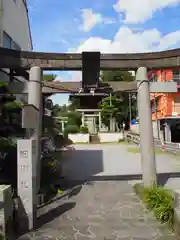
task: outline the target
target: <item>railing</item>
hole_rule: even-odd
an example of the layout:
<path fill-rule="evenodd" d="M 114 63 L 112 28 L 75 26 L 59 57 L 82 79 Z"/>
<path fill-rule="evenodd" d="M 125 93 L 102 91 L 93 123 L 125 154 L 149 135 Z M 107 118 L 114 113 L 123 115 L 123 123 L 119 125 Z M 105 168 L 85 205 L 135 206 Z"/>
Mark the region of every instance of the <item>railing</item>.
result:
<path fill-rule="evenodd" d="M 157 148 L 161 148 L 162 150 L 162 146 L 164 146 L 164 150 L 168 152 L 171 152 L 175 154 L 178 153 L 180 153 L 180 143 L 163 142 L 159 141 L 161 140 L 155 139 L 154 140 L 154 146 Z M 125 139 L 129 142 L 134 142 L 132 143 L 139 144 L 140 142 L 140 135 L 136 133 L 132 132 L 127 132 L 125 135 Z"/>
<path fill-rule="evenodd" d="M 178 75 L 174 74 L 173 77 L 173 79 L 172 80 L 177 83 L 180 84 L 180 74 L 176 74 Z"/>
<path fill-rule="evenodd" d="M 172 81 L 177 83 L 180 84 L 180 71 L 179 73 L 175 73 L 171 74 L 173 73 L 168 73 L 165 75 L 161 77 L 157 78 L 156 74 L 153 74 L 153 75 L 149 77 L 149 81 L 151 82 L 155 82 L 165 80 L 165 81 L 169 80 L 173 80 Z"/>

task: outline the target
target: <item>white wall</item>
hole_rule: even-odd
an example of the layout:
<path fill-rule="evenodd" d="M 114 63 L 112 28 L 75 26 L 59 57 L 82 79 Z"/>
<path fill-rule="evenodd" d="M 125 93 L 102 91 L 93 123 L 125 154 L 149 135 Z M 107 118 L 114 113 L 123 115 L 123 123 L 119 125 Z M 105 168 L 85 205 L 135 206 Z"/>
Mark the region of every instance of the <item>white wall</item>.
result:
<path fill-rule="evenodd" d="M 23 1 L 24 0 L 1 0 L 2 2 L 2 12 L 1 10 L 2 18 L 2 29 L 20 46 L 22 50 L 31 50 L 32 48 L 31 41 L 30 28 L 29 30 L 28 17 L 26 7 Z"/>
<path fill-rule="evenodd" d="M 76 134 L 68 134 L 68 138 L 74 143 L 89 143 L 90 137 L 90 135 L 88 134 L 84 134 L 78 133 Z"/>
<path fill-rule="evenodd" d="M 118 142 L 124 140 L 124 136 L 123 132 L 119 132 L 117 133 L 98 133 L 98 136 L 101 143 L 110 142 Z"/>

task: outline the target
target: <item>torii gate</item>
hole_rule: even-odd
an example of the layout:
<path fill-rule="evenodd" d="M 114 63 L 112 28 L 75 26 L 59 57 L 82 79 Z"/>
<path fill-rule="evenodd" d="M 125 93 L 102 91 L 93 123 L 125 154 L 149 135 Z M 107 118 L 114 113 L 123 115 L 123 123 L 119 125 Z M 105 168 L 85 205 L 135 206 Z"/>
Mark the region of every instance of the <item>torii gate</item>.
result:
<path fill-rule="evenodd" d="M 28 146 L 31 145 L 29 164 L 31 170 L 26 172 L 26 178 L 22 187 L 22 173 L 19 169 L 18 192 L 29 220 L 28 229 L 30 230 L 35 227 L 36 219 L 36 197 L 39 171 L 40 147 L 40 142 L 42 118 L 42 108 L 41 97 L 42 93 L 51 93 L 78 92 L 81 87 L 81 83 L 42 83 L 42 70 L 82 70 L 83 66 L 83 54 L 61 54 L 41 53 L 17 51 L 0 48 L 0 68 L 11 68 L 11 75 L 29 76 L 25 70 L 30 69 L 28 85 L 24 84 L 9 84 L 9 91 L 15 93 L 28 93 L 28 108 L 33 105 L 37 111 L 31 111 L 34 116 L 35 121 L 30 122 L 25 120 L 23 127 L 36 128 L 32 135 L 31 140 L 27 140 L 27 144 L 25 144 L 25 140 L 21 140 L 18 157 L 29 151 L 21 151 L 21 148 L 27 150 Z M 137 91 L 138 95 L 138 108 L 140 128 L 141 161 L 142 163 L 143 182 L 145 186 L 149 186 L 156 181 L 156 169 L 152 125 L 150 103 L 150 92 L 177 92 L 177 84 L 173 82 L 162 83 L 162 82 L 149 83 L 147 73 L 147 69 L 161 69 L 170 67 L 175 68 L 180 66 L 180 49 L 154 53 L 132 54 L 99 54 L 97 65 L 99 61 L 99 68 L 103 70 L 112 69 L 132 70 L 136 70 L 136 81 L 127 83 L 122 82 L 108 83 L 115 91 Z M 91 68 L 88 73 L 94 78 L 98 71 Z M 31 157 L 34 154 L 35 162 Z M 27 108 L 25 106 L 25 114 Z M 34 148 L 36 148 L 34 153 Z"/>

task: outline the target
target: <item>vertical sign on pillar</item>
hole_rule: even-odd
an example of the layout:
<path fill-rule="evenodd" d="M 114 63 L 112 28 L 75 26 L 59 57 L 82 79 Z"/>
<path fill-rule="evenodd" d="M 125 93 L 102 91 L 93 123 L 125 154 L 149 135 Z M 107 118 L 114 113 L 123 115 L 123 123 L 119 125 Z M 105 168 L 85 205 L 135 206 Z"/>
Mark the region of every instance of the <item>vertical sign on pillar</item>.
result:
<path fill-rule="evenodd" d="M 34 160 L 35 160 L 37 152 L 36 149 L 36 144 L 35 140 L 29 139 L 22 139 L 17 141 L 17 156 L 18 162 L 17 160 L 18 168 L 18 195 L 20 199 L 19 208 L 19 214 L 20 227 L 22 231 L 32 230 L 35 227 L 37 214 L 36 213 L 36 165 Z"/>

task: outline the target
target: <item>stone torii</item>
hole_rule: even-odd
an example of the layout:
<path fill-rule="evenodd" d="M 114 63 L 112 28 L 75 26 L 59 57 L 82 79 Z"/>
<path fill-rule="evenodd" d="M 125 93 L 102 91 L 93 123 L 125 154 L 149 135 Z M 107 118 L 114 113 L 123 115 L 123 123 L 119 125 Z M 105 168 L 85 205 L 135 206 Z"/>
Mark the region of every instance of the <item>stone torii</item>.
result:
<path fill-rule="evenodd" d="M 28 148 L 28 144 L 32 146 L 34 143 L 36 148 L 34 156 L 33 153 L 33 149 L 29 150 L 31 158 L 28 163 L 30 166 L 30 171 L 23 175 L 24 177 L 24 181 L 19 167 L 18 172 L 18 194 L 21 199 L 24 208 L 28 219 L 28 228 L 29 230 L 33 229 L 36 225 L 37 214 L 36 203 L 36 196 L 40 178 L 40 140 L 41 136 L 42 114 L 42 90 L 42 76 L 43 70 L 40 66 L 35 66 L 30 69 L 29 76 L 28 88 L 24 92 L 28 92 L 28 105 L 24 110 L 24 123 L 23 127 L 33 129 L 31 137 L 27 142 L 27 146 L 25 143 L 25 140 L 20 140 L 19 151 L 24 152 L 20 150 L 24 143 L 24 148 Z M 130 90 L 137 91 L 138 98 L 138 108 L 140 128 L 140 141 L 142 170 L 143 182 L 145 186 L 150 186 L 157 181 L 156 172 L 155 154 L 154 152 L 153 135 L 151 114 L 150 101 L 150 93 L 165 92 L 177 92 L 177 84 L 174 82 L 156 82 L 150 83 L 148 80 L 147 67 L 140 66 L 137 70 L 136 75 L 136 82 L 130 83 L 128 87 L 122 90 Z M 34 115 L 34 120 L 30 123 L 27 118 L 28 110 L 27 112 L 28 106 L 32 107 L 30 112 Z M 11 90 L 11 92 L 16 92 L 15 85 L 10 84 L 9 87 Z M 61 91 L 63 92 L 67 92 L 72 90 L 67 88 Z M 22 183 L 23 181 L 27 182 L 27 189 Z M 19 165 L 21 167 L 22 163 L 19 159 Z M 16 83 L 16 87 L 18 88 L 18 83 Z M 56 85 L 54 82 L 54 88 Z M 132 89 L 132 85 L 134 86 Z M 116 90 L 118 91 L 118 87 Z"/>

